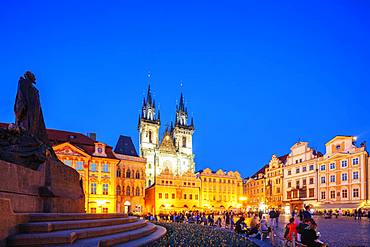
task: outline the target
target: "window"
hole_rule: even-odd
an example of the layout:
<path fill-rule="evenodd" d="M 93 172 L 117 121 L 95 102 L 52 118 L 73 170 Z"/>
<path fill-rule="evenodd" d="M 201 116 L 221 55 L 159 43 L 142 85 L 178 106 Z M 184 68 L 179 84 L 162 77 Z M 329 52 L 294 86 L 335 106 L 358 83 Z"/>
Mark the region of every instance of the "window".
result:
<path fill-rule="evenodd" d="M 152 143 L 152 133 L 153 132 L 149 131 L 149 143 Z"/>
<path fill-rule="evenodd" d="M 312 184 L 310 185 L 314 184 L 314 178 L 310 178 L 309 180 L 309 184 Z"/>
<path fill-rule="evenodd" d="M 150 179 L 148 181 L 148 186 L 151 186 L 152 183 Z"/>
<path fill-rule="evenodd" d="M 303 186 L 307 185 L 306 184 L 306 179 L 304 177 L 303 182 Z"/>
<path fill-rule="evenodd" d="M 287 191 L 287 199 L 291 199 L 292 198 L 292 194 L 290 190 L 288 193 Z"/>
<path fill-rule="evenodd" d="M 69 166 L 72 167 L 72 160 L 64 160 L 63 162 L 64 164 Z"/>
<path fill-rule="evenodd" d="M 352 165 L 358 165 L 359 163 L 359 158 L 357 157 L 358 158 L 353 158 L 352 161 Z"/>
<path fill-rule="evenodd" d="M 299 188 L 300 184 L 300 181 L 298 179 L 296 182 L 296 188 Z"/>
<path fill-rule="evenodd" d="M 91 183 L 91 194 L 96 194 L 96 183 Z"/>
<path fill-rule="evenodd" d="M 330 163 L 330 168 L 331 170 L 335 169 L 335 163 Z"/>
<path fill-rule="evenodd" d="M 77 161 L 76 164 L 76 170 L 79 171 L 83 170 L 83 162 L 81 161 Z"/>
<path fill-rule="evenodd" d="M 321 171 L 325 171 L 326 170 L 326 166 L 325 165 L 321 165 L 320 168 Z"/>
<path fill-rule="evenodd" d="M 108 164 L 103 164 L 102 167 L 102 172 L 108 173 L 109 172 L 109 168 Z"/>
<path fill-rule="evenodd" d="M 325 191 L 322 191 L 321 194 L 321 199 L 326 199 Z"/>
<path fill-rule="evenodd" d="M 291 170 L 288 170 L 288 175 L 291 175 Z"/>
<path fill-rule="evenodd" d="M 348 180 L 348 176 L 347 173 L 342 173 L 341 177 L 342 175 L 342 181 L 347 181 Z"/>
<path fill-rule="evenodd" d="M 192 200 L 192 194 L 190 194 L 189 197 L 190 200 Z"/>
<path fill-rule="evenodd" d="M 314 188 L 310 188 L 309 191 L 309 197 L 314 197 Z"/>
<path fill-rule="evenodd" d="M 108 195 L 108 184 L 104 184 L 102 185 L 103 189 L 103 195 Z"/>
<path fill-rule="evenodd" d="M 298 168 L 296 168 L 296 173 L 300 173 L 300 169 Z"/>
<path fill-rule="evenodd" d="M 335 191 L 330 191 L 330 197 L 331 199 L 335 199 Z"/>
<path fill-rule="evenodd" d="M 342 192 L 342 198 L 347 198 L 348 197 L 348 193 L 347 189 L 343 189 Z"/>
<path fill-rule="evenodd" d="M 355 180 L 359 179 L 359 173 L 360 172 L 356 171 L 354 172 L 353 173 L 353 180 Z"/>
<path fill-rule="evenodd" d="M 184 199 L 187 199 L 187 195 L 185 193 L 184 195 Z"/>
<path fill-rule="evenodd" d="M 354 188 L 353 191 L 353 197 L 355 198 L 359 197 L 359 189 L 358 188 Z"/>
<path fill-rule="evenodd" d="M 310 171 L 314 170 L 314 165 L 310 165 L 309 168 Z"/>
<path fill-rule="evenodd" d="M 195 195 L 195 200 L 198 200 L 198 194 Z"/>
<path fill-rule="evenodd" d="M 307 167 L 305 166 L 303 167 L 302 168 L 302 172 L 306 172 L 307 171 Z"/>
<path fill-rule="evenodd" d="M 126 172 L 126 178 L 130 178 L 131 176 L 131 171 L 128 169 Z"/>
<path fill-rule="evenodd" d="M 165 199 L 168 199 L 168 193 L 165 193 Z"/>
<path fill-rule="evenodd" d="M 184 135 L 182 138 L 182 147 L 185 148 L 186 146 L 186 138 Z"/>
<path fill-rule="evenodd" d="M 90 213 L 95 214 L 96 214 L 96 208 L 90 208 Z"/>
<path fill-rule="evenodd" d="M 291 182 L 289 180 L 288 184 L 288 188 L 291 188 Z"/>
<path fill-rule="evenodd" d="M 176 194 L 172 193 L 172 199 L 175 199 L 175 195 Z"/>
<path fill-rule="evenodd" d="M 130 186 L 127 186 L 126 189 L 126 196 L 130 196 L 131 192 L 131 190 Z"/>
<path fill-rule="evenodd" d="M 348 165 L 347 160 L 342 160 L 341 162 L 341 166 L 342 168 L 346 168 Z"/>
<path fill-rule="evenodd" d="M 162 199 L 162 193 L 159 193 L 158 195 L 159 199 Z"/>
<path fill-rule="evenodd" d="M 339 145 L 337 145 L 336 148 L 336 150 L 340 150 L 341 146 Z"/>
<path fill-rule="evenodd" d="M 299 162 L 302 163 L 302 159 L 300 159 Z"/>
<path fill-rule="evenodd" d="M 325 177 L 321 177 L 321 182 L 323 185 L 326 181 L 325 182 Z"/>
<path fill-rule="evenodd" d="M 138 171 L 136 171 L 135 177 L 136 179 L 140 179 L 140 172 Z"/>
<path fill-rule="evenodd" d="M 336 178 L 335 180 L 335 175 L 330 175 L 330 182 L 335 182 Z"/>
<path fill-rule="evenodd" d="M 90 166 L 90 171 L 95 172 L 97 171 L 96 166 L 96 164 L 95 163 L 91 163 Z"/>
<path fill-rule="evenodd" d="M 117 178 L 121 177 L 121 169 L 119 168 L 117 168 L 116 175 L 116 177 L 119 177 Z"/>
<path fill-rule="evenodd" d="M 121 193 L 121 187 L 118 185 L 117 184 L 116 191 L 116 195 L 120 195 Z"/>
<path fill-rule="evenodd" d="M 102 213 L 103 213 L 107 214 L 108 212 L 108 208 L 104 208 L 102 209 Z"/>
<path fill-rule="evenodd" d="M 138 196 L 140 196 L 140 191 L 139 187 L 136 187 L 136 191 L 135 195 Z"/>

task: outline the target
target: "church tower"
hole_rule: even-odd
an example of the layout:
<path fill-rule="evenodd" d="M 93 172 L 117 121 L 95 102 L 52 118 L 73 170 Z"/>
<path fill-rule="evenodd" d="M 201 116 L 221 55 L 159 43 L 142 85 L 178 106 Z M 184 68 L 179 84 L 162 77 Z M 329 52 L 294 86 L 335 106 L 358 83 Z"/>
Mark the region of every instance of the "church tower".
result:
<path fill-rule="evenodd" d="M 190 123 L 188 123 L 188 113 L 187 109 L 185 105 L 183 94 L 181 92 L 179 104 L 176 106 L 176 110 L 175 125 L 172 131 L 173 136 L 177 150 L 177 151 L 182 158 L 181 158 L 179 166 L 179 170 L 183 173 L 189 170 L 194 172 L 194 156 L 193 152 L 192 139 L 194 131 L 194 123 L 192 117 Z"/>
<path fill-rule="evenodd" d="M 155 101 L 152 97 L 150 86 L 149 84 L 146 98 L 144 98 L 143 103 L 141 115 L 139 115 L 138 130 L 139 128 L 139 136 L 140 156 L 147 159 L 146 176 L 146 187 L 150 186 L 154 183 L 155 171 L 154 173 L 156 154 L 156 148 L 158 147 L 159 139 L 160 117 L 160 113 L 158 109 L 158 115 L 156 115 Z"/>

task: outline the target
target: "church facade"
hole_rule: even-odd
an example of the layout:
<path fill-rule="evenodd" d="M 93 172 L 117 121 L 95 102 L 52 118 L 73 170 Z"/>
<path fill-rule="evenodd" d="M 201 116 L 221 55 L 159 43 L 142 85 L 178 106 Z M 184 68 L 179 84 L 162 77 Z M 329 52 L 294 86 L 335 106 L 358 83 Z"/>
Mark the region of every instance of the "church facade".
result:
<path fill-rule="evenodd" d="M 189 122 L 188 114 L 183 95 L 181 94 L 179 103 L 176 107 L 175 121 L 171 123 L 169 128 L 168 126 L 162 139 L 159 134 L 161 123 L 159 110 L 157 111 L 154 100 L 149 85 L 146 98 L 143 101 L 142 112 L 139 118 L 138 126 L 139 134 L 139 144 L 140 156 L 147 160 L 146 173 L 146 186 L 147 188 L 153 185 L 160 174 L 166 170 L 171 174 L 177 176 L 181 176 L 189 172 L 194 173 L 195 169 L 194 156 L 193 152 L 192 139 L 194 131 L 194 123 L 192 118 Z"/>

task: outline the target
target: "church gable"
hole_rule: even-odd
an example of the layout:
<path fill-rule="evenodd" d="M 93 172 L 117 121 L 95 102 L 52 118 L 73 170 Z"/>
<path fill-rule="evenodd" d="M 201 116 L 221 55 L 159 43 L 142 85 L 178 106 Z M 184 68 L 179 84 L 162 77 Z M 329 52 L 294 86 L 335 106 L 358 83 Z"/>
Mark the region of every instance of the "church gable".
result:
<path fill-rule="evenodd" d="M 76 147 L 69 143 L 64 143 L 53 147 L 55 153 L 58 155 L 74 156 L 79 157 L 86 157 L 90 156 Z"/>
<path fill-rule="evenodd" d="M 166 132 L 166 133 L 159 148 L 159 150 L 164 152 L 176 154 L 176 149 L 172 139 L 169 133 L 170 132 Z"/>

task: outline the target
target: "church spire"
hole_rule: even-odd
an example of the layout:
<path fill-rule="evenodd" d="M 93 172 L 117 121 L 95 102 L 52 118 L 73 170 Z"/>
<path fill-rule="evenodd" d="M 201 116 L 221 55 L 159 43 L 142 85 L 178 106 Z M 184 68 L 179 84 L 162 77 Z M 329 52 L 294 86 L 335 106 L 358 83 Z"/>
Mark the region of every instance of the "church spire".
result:
<path fill-rule="evenodd" d="M 146 120 L 157 121 L 159 120 L 159 116 L 158 119 L 155 115 L 156 111 L 155 105 L 155 102 L 152 96 L 151 88 L 150 83 L 150 78 L 151 76 L 149 72 L 148 77 L 148 88 L 146 98 L 144 97 L 143 101 L 142 112 L 141 118 Z"/>
<path fill-rule="evenodd" d="M 185 102 L 184 97 L 182 92 L 181 91 L 179 103 L 176 107 L 176 112 L 175 125 L 178 126 L 186 127 L 190 127 L 193 125 L 188 125 L 187 120 L 188 122 L 188 114 L 187 109 L 185 105 Z"/>

